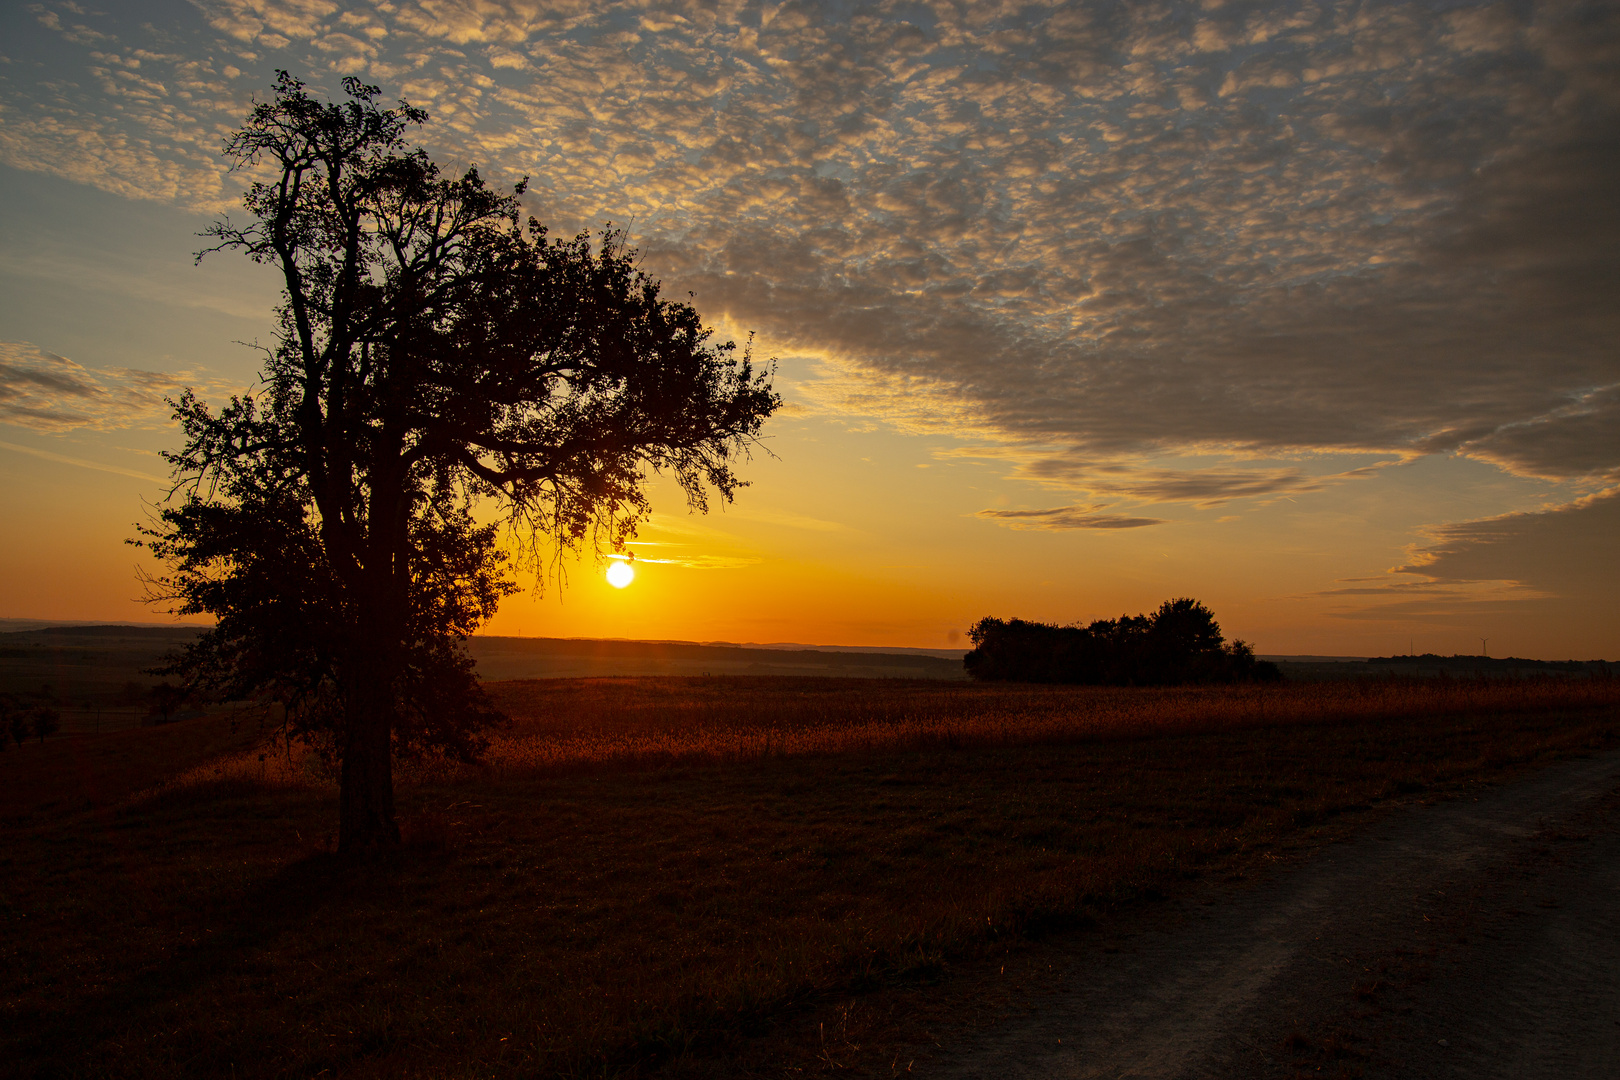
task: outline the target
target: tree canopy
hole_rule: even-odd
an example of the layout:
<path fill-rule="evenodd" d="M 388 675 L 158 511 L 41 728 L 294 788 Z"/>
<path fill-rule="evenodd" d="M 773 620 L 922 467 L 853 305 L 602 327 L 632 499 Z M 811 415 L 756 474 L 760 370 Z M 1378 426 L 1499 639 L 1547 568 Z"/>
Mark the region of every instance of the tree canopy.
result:
<path fill-rule="evenodd" d="M 557 241 L 521 210 L 522 183 L 506 194 L 490 188 L 475 168 L 448 176 L 407 137 L 428 115 L 408 105 L 381 107 L 378 88 L 347 78 L 343 103 L 320 101 L 283 71 L 270 98 L 257 104 L 223 151 L 235 167 L 261 174 L 245 194 L 246 221 L 221 220 L 209 229 L 213 251 L 235 250 L 279 270 L 285 287 L 257 391 L 214 410 L 187 392 L 175 404 L 185 443 L 169 455 L 175 491 L 137 541 L 168 565 L 151 583 L 153 596 L 183 614 L 213 614 L 218 624 L 172 666 L 193 685 L 236 697 L 255 695 L 284 702 L 292 730 L 319 737 L 341 765 L 340 850 L 394 844 L 392 755 L 434 751 L 471 757 L 495 717 L 458 642 L 489 618 L 512 586 L 498 526 L 474 516 L 481 504 L 501 507 L 524 559 L 595 545 L 622 551 L 650 510 L 644 489 L 651 470 L 674 476 L 694 509 L 706 511 L 711 492 L 728 501 L 743 483 L 732 471 L 780 401 L 745 349 L 716 341 L 691 305 L 667 301 L 616 232 Z"/>
<path fill-rule="evenodd" d="M 1165 601 L 1154 613 L 1096 621 L 1084 626 L 1059 626 L 1016 619 L 981 618 L 968 632 L 975 647 L 963 660 L 969 675 L 978 680 L 1120 685 L 1165 685 L 1273 680 L 1282 677 L 1276 665 L 1254 658 L 1251 646 L 1241 640 L 1226 643 L 1212 612 L 1196 600 L 1183 598 Z"/>

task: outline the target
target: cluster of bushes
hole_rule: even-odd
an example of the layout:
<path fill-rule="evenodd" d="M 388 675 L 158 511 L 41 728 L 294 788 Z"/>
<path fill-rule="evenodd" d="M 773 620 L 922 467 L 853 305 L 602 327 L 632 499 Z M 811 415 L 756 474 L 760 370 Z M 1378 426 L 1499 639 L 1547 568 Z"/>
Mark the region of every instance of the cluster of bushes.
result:
<path fill-rule="evenodd" d="M 1241 641 L 1225 642 L 1212 612 L 1194 599 L 1182 598 L 1164 602 L 1155 613 L 1092 622 L 1088 625 L 1059 626 L 1020 620 L 982 619 L 968 631 L 975 648 L 963 659 L 969 675 L 978 680 L 1148 686 L 1280 680 L 1282 674 L 1275 664 L 1255 659 L 1251 646 Z"/>
<path fill-rule="evenodd" d="M 53 699 L 47 687 L 38 694 L 0 694 L 0 750 L 5 749 L 9 741 L 13 741 L 20 746 L 30 737 L 36 737 L 42 742 L 60 729 L 60 715 L 52 706 Z"/>

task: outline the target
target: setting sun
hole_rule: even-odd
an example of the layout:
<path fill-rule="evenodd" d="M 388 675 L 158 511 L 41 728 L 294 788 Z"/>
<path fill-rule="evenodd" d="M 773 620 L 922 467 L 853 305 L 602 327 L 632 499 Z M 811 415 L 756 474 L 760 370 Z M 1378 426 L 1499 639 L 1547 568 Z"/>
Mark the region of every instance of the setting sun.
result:
<path fill-rule="evenodd" d="M 633 581 L 635 574 L 633 567 L 626 561 L 614 561 L 608 568 L 606 572 L 607 581 L 616 588 L 621 589 L 626 587 Z"/>

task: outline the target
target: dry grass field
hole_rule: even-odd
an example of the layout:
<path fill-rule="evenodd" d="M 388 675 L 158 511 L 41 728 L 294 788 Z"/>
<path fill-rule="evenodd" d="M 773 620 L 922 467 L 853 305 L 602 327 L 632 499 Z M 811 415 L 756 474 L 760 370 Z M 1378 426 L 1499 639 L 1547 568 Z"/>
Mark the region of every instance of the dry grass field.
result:
<path fill-rule="evenodd" d="M 845 1004 L 900 986 L 950 994 L 953 976 L 1043 935 L 1176 891 L 1194 875 L 1240 872 L 1341 828 L 1392 799 L 1439 797 L 1558 756 L 1590 752 L 1620 735 L 1620 681 L 1361 681 L 1209 690 L 1110 690 L 814 679 L 559 680 L 494 685 L 513 721 L 481 767 L 419 766 L 400 785 L 407 848 L 396 859 L 345 866 L 329 854 L 336 796 L 316 757 L 252 742 L 253 733 L 220 717 L 98 739 L 170 739 L 146 758 L 148 784 L 129 782 L 129 751 L 97 758 L 98 737 L 62 739 L 0 755 L 0 1059 L 21 1076 L 706 1076 L 725 1070 L 833 1072 L 834 1058 L 792 1033 L 823 1030 Z M 842 1054 L 838 1070 L 890 1076 L 888 1045 Z M 117 793 L 85 802 L 100 764 L 121 759 Z"/>

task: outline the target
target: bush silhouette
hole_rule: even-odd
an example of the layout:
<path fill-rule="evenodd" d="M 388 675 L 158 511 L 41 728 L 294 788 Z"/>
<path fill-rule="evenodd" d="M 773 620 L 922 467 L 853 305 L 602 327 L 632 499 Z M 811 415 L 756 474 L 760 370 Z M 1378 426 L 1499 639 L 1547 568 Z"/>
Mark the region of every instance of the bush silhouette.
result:
<path fill-rule="evenodd" d="M 13 741 L 20 747 L 30 736 L 37 737 L 42 744 L 48 736 L 60 731 L 60 715 L 52 706 L 54 696 L 49 686 L 43 686 L 40 692 L 30 695 L 0 694 L 0 749 L 4 749 L 8 741 Z"/>
<path fill-rule="evenodd" d="M 1276 665 L 1255 659 L 1251 646 L 1239 639 L 1227 644 L 1211 610 L 1192 598 L 1180 598 L 1164 602 L 1153 614 L 1094 621 L 1088 625 L 1061 626 L 1015 619 L 982 618 L 968 631 L 975 648 L 963 658 L 967 673 L 976 680 L 1150 686 L 1278 680 L 1282 676 Z"/>

